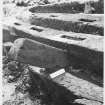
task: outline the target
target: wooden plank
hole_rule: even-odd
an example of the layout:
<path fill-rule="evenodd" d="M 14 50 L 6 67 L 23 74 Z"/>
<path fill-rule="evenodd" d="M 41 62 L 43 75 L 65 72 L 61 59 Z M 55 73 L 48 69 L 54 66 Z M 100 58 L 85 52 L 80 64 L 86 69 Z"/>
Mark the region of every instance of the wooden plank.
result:
<path fill-rule="evenodd" d="M 61 69 L 55 72 L 50 74 L 50 78 L 53 78 L 51 79 L 56 78 L 64 74 L 65 74 L 65 70 L 63 69 Z"/>

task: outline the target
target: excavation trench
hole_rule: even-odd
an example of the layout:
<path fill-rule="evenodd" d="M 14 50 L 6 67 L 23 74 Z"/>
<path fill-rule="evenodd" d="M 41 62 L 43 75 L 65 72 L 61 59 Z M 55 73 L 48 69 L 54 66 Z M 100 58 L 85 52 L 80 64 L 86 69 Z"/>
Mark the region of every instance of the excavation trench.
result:
<path fill-rule="evenodd" d="M 84 33 L 83 36 L 80 34 L 75 36 L 75 34 L 70 33 L 71 35 L 65 33 L 56 35 L 54 36 L 53 32 L 51 36 L 51 33 L 49 37 L 49 34 L 44 29 L 36 26 L 29 26 L 29 28 L 27 28 L 27 32 L 25 28 L 24 30 L 24 25 L 20 27 L 20 25 L 18 26 L 17 24 L 17 27 L 11 26 L 6 26 L 8 27 L 12 27 L 9 29 L 3 29 L 4 36 L 3 36 L 4 41 L 14 41 L 19 38 L 23 38 L 32 39 L 33 41 L 37 41 L 41 43 L 50 46 L 48 47 L 53 47 L 63 50 L 61 51 L 65 50 L 70 60 L 71 65 L 73 64 L 74 66 L 85 69 L 89 69 L 91 72 L 91 70 L 97 73 L 102 76 L 103 76 L 103 53 L 102 49 L 95 44 L 97 42 L 101 47 L 103 41 L 101 35 L 99 38 L 99 43 L 98 41 L 95 37 L 97 37 L 98 38 L 97 36 L 92 37 L 92 40 L 89 41 L 92 43 L 87 42 L 80 45 L 78 43 L 82 42 L 86 40 L 88 41 L 88 37 L 85 37 Z M 91 50 L 91 44 L 94 44 L 93 48 Z M 15 35 L 11 35 L 12 31 L 11 33 L 11 28 L 14 34 Z M 68 41 L 68 43 L 65 41 L 65 42 L 62 40 L 66 40 Z M 46 33 L 46 34 L 44 33 L 45 31 Z M 54 31 L 56 32 L 55 29 Z M 61 41 L 58 40 L 60 39 Z M 71 41 L 72 43 L 69 42 Z M 18 24 L 20 24 L 19 22 Z M 37 30 L 37 34 L 36 32 Z M 41 36 L 40 34 L 41 32 Z M 46 50 L 48 50 L 47 48 Z M 50 33 L 50 30 L 49 31 Z M 93 39 L 94 38 L 94 41 Z M 76 43 L 78 44 L 75 44 Z"/>
<path fill-rule="evenodd" d="M 103 27 L 98 27 L 93 25 L 89 25 L 87 22 L 87 24 L 83 24 L 82 21 L 80 22 L 64 21 L 60 20 L 53 19 L 43 18 L 38 17 L 40 18 L 38 18 L 30 19 L 31 24 L 40 26 L 47 27 L 59 30 L 69 31 L 79 33 L 83 33 L 90 34 L 99 35 L 103 36 L 104 34 L 103 35 L 104 30 Z M 87 21 L 91 21 L 93 20 L 89 20 Z"/>
<path fill-rule="evenodd" d="M 47 74 L 43 73 L 45 72 L 39 74 L 39 73 L 36 72 L 34 68 L 34 70 L 30 68 L 26 69 L 28 70 L 23 71 L 20 81 L 21 81 L 20 83 L 18 79 L 18 83 L 19 82 L 16 88 L 17 91 L 24 93 L 24 94 L 28 92 L 29 94 L 30 99 L 33 101 L 36 99 L 40 99 L 42 105 L 44 104 L 47 105 L 51 104 L 56 105 L 84 105 L 84 104 L 76 102 L 76 100 L 81 100 L 85 99 L 87 103 L 89 101 L 91 102 L 85 105 L 91 105 L 92 102 L 93 104 L 94 105 L 98 104 L 100 105 L 102 104 L 102 100 L 97 95 L 97 99 L 95 96 L 94 98 L 94 95 L 89 97 L 90 93 L 89 95 L 86 93 L 82 96 L 78 94 L 79 95 L 75 95 L 75 92 L 71 91 L 67 88 L 67 85 L 66 87 L 64 83 L 64 86 L 60 84 L 61 82 L 64 77 L 63 76 L 65 75 L 60 76 L 61 79 L 58 78 L 60 77 L 55 77 L 57 78 L 52 80 Z M 72 90 L 72 86 L 71 85 L 71 90 Z M 67 76 L 66 79 L 68 79 Z M 57 81 L 60 80 L 61 80 L 61 81 Z M 75 87 L 74 90 L 76 89 Z M 81 88 L 80 91 L 81 93 Z"/>
<path fill-rule="evenodd" d="M 65 79 L 62 83 L 62 80 L 55 81 L 55 82 L 44 75 L 40 75 L 35 72 L 34 72 L 30 70 L 28 73 L 29 73 L 28 77 L 32 79 L 30 80 L 28 90 L 26 88 L 26 91 L 28 91 L 31 98 L 31 100 L 33 100 L 37 98 L 41 100 L 42 103 L 45 103 L 45 105 L 53 104 L 54 105 L 85 105 L 81 103 L 79 104 L 78 102 L 74 103 L 77 100 L 81 100 L 85 99 L 86 102 L 90 101 L 88 102 L 91 102 L 86 105 L 88 105 L 92 103 L 95 103 L 92 105 L 96 105 L 98 103 L 100 105 L 102 105 L 102 96 L 101 98 L 102 93 L 102 89 L 100 89 L 101 88 L 96 86 L 96 88 L 99 88 L 99 90 L 98 92 L 93 91 L 93 93 L 91 92 L 93 94 L 88 94 L 89 90 L 87 93 L 88 88 L 87 90 L 78 89 L 85 84 L 84 83 L 77 86 L 76 87 L 77 81 L 79 82 L 80 80 L 76 80 L 73 78 L 65 77 Z M 83 65 L 77 65 L 81 63 L 80 58 L 79 60 L 77 56 L 77 58 L 72 55 L 70 56 L 73 57 L 72 62 L 74 66 L 80 66 L 79 69 L 82 66 L 87 67 L 88 65 L 87 66 L 82 63 L 81 64 Z M 63 37 L 66 38 L 64 37 L 74 40 L 84 40 L 82 39 L 72 37 L 68 37 L 64 35 Z M 20 87 L 18 86 L 19 91 L 25 90 L 24 87 L 20 86 Z M 86 83 L 88 86 L 85 86 L 89 88 L 89 84 L 90 83 Z M 26 33 L 22 32 L 24 33 L 20 35 L 26 35 Z M 30 37 L 30 39 L 36 38 L 34 37 Z M 94 84 L 93 87 L 90 86 L 91 89 L 94 88 Z M 22 85 L 28 85 L 23 83 L 22 83 Z M 29 34 L 27 34 L 27 35 L 29 39 Z M 43 41 L 43 39 L 40 39 L 39 37 L 39 39 Z M 53 43 L 49 41 L 47 41 L 50 43 Z M 55 44 L 54 41 L 53 44 Z M 85 53 L 87 52 L 88 54 L 87 50 Z M 86 75 L 85 73 L 84 77 Z M 89 77 L 90 79 L 90 74 Z M 91 80 L 91 82 L 90 85 L 92 82 Z M 69 72 L 68 70 L 67 72 Z M 82 79 L 84 79 L 83 77 Z M 23 76 L 24 78 L 24 75 Z M 27 84 L 27 81 L 26 82 Z M 77 94 L 74 94 L 75 93 Z"/>
<path fill-rule="evenodd" d="M 28 11 L 30 15 L 28 17 L 26 14 L 22 15 L 18 15 L 17 18 L 18 19 L 24 22 L 30 23 L 30 24 L 44 27 L 51 28 L 58 30 L 69 31 L 79 33 L 83 33 L 97 35 L 103 36 L 104 34 L 103 21 L 104 19 L 102 15 L 102 17 L 89 15 L 88 16 L 84 14 L 84 17 L 83 14 L 80 14 L 76 15 L 76 13 L 73 17 L 73 14 L 67 14 L 67 18 L 65 15 L 66 14 L 62 14 L 58 13 L 59 14 L 49 13 L 51 14 L 45 13 L 46 14 L 42 13 L 38 13 L 34 14 L 36 13 L 32 14 L 32 13 Z M 25 15 L 27 16 L 24 16 Z"/>
<path fill-rule="evenodd" d="M 42 44 L 46 44 L 47 47 L 43 47 L 44 45 L 40 46 L 41 50 L 45 48 L 49 50 L 53 49 L 55 46 L 55 48 L 52 52 L 56 50 L 61 49 L 58 51 L 66 51 L 66 55 L 70 58 L 70 67 L 64 68 L 66 72 L 64 76 L 61 76 L 60 80 L 58 77 L 53 79 L 49 78 L 49 73 L 52 73 L 53 67 L 52 69 L 46 68 L 46 70 L 49 70 L 46 75 L 46 72 L 38 73 L 33 70 L 29 68 L 28 68 L 24 70 L 21 68 L 14 68 L 10 66 L 9 67 L 11 70 L 10 77 L 14 75 L 14 79 L 9 80 L 10 84 L 10 85 L 15 82 L 17 83 L 15 90 L 20 92 L 24 95 L 25 93 L 29 93 L 29 97 L 34 103 L 35 99 L 41 99 L 41 105 L 95 105 L 102 105 L 103 103 L 103 97 L 102 95 L 103 91 L 102 87 L 103 83 L 101 80 L 101 82 L 97 80 L 98 77 L 94 80 L 90 79 L 93 74 L 96 73 L 99 77 L 99 75 L 103 76 L 103 51 L 97 48 L 96 46 L 91 49 L 86 46 L 80 46 L 73 44 L 68 45 L 68 43 L 61 42 L 63 41 L 61 40 L 66 40 L 72 42 L 81 42 L 86 40 L 88 38 L 82 37 L 80 37 L 70 36 L 64 33 L 59 36 L 61 41 L 56 40 L 56 36 L 54 40 L 53 33 L 51 37 L 52 38 L 41 37 L 40 34 L 44 32 L 44 28 L 37 27 L 37 26 L 41 26 L 58 30 L 62 30 L 67 32 L 72 31 L 70 32 L 82 33 L 93 34 L 97 36 L 101 36 L 105 35 L 103 33 L 104 29 L 101 23 L 101 26 L 95 25 L 91 25 L 91 23 L 94 23 L 98 20 L 92 19 L 88 19 L 80 18 L 79 21 L 69 21 L 57 19 L 59 16 L 55 14 L 51 14 L 48 18 L 43 17 L 43 14 L 40 18 L 40 15 L 34 15 L 34 12 L 39 13 L 43 12 L 44 13 L 54 13 L 52 12 L 59 13 L 77 13 L 83 11 L 83 8 L 82 4 L 81 3 L 82 9 L 78 11 L 78 9 L 76 5 L 74 5 L 76 10 L 72 10 L 71 4 L 62 4 L 61 6 L 55 4 L 53 7 L 53 5 L 43 6 L 39 6 L 35 8 L 31 8 L 30 11 L 33 12 L 31 16 L 27 18 L 24 14 L 20 18 L 20 16 L 15 17 L 26 23 L 25 22 L 30 24 L 30 27 L 26 28 L 23 24 L 17 22 L 13 22 L 16 27 L 7 26 L 11 30 L 5 29 L 3 29 L 3 42 L 10 42 L 8 41 L 14 42 L 16 39 L 21 38 L 32 39 L 33 41 L 37 41 L 41 43 Z M 11 51 L 10 50 L 11 45 L 7 46 L 7 50 Z M 25 49 L 29 50 L 29 55 L 33 55 L 32 54 L 28 48 L 28 47 Z M 4 72 L 7 72 L 7 75 L 9 69 L 5 69 Z M 97 41 L 98 45 L 103 45 L 99 43 L 98 43 L 101 38 Z M 23 50 L 25 47 L 21 46 L 21 51 Z M 23 59 L 25 58 L 24 54 L 22 55 Z M 10 100 L 5 104 L 3 105 L 7 105 Z M 77 100 L 81 100 L 81 102 L 77 102 Z M 33 49 L 31 50 L 35 53 L 36 49 L 35 52 Z M 33 46 L 29 47 L 29 48 L 33 48 Z M 83 102 L 84 98 L 85 100 L 84 104 Z M 23 26 L 25 28 L 22 28 L 22 24 Z M 9 105 L 14 105 L 13 103 Z M 44 54 L 42 53 L 41 57 Z M 25 53 L 27 57 L 27 53 Z M 34 61 L 34 65 L 35 67 L 35 63 Z M 72 69 L 70 68 L 75 67 Z M 38 35 L 35 34 L 38 33 Z M 18 103 L 21 104 L 21 102 Z M 51 54 L 52 55 L 55 53 Z M 47 55 L 46 58 L 48 57 Z M 49 63 L 48 61 L 47 64 Z M 86 70 L 88 71 L 83 71 Z"/>

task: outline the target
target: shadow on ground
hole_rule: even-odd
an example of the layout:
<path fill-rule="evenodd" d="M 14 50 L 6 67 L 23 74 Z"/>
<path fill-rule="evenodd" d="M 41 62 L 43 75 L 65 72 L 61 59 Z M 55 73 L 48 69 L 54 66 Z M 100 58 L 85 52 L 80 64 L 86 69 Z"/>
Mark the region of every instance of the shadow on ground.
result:
<path fill-rule="evenodd" d="M 33 99 L 33 101 L 36 96 L 40 98 L 41 99 L 43 104 L 50 105 L 81 105 L 83 104 L 73 103 L 75 99 L 81 98 L 79 97 L 78 97 L 64 87 L 59 85 L 59 84 L 56 83 L 51 80 L 46 78 L 46 77 L 41 76 L 34 72 L 30 71 L 28 72 L 30 72 L 30 76 L 31 80 L 29 91 L 31 99 Z"/>

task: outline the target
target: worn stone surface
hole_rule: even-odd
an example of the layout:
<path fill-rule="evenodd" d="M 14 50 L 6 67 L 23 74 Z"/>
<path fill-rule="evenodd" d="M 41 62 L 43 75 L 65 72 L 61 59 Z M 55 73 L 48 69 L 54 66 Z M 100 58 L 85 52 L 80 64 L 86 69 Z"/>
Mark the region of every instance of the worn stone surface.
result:
<path fill-rule="evenodd" d="M 62 45 L 63 49 L 64 49 L 63 45 L 66 44 L 68 44 L 68 46 L 72 44 L 72 45 L 76 45 L 77 47 L 79 46 L 87 48 L 91 50 L 93 50 L 97 52 L 103 52 L 103 36 L 97 36 L 90 34 L 77 33 L 71 32 L 61 31 L 48 28 L 46 28 L 34 25 L 31 25 L 26 22 L 27 23 L 24 23 L 20 21 L 17 21 L 16 19 L 13 21 L 11 21 L 8 23 L 7 24 L 8 20 L 4 21 L 3 29 L 4 29 L 8 32 L 4 32 L 3 34 L 8 33 L 6 34 L 10 33 L 10 37 L 12 35 L 18 38 L 19 37 L 26 37 L 34 40 L 38 40 L 37 41 L 49 44 L 52 46 L 56 46 L 56 47 L 60 48 L 59 43 L 65 43 L 63 44 Z M 46 41 L 50 40 L 50 42 L 49 43 Z M 54 44 L 52 43 L 53 41 L 54 43 Z M 57 45 L 57 41 L 58 43 Z M 66 50 L 66 47 L 65 48 Z"/>
<path fill-rule="evenodd" d="M 80 103 L 84 105 L 102 105 L 104 104 L 97 101 L 94 101 L 83 98 L 84 99 L 79 99 L 75 100 L 75 102 Z"/>
<path fill-rule="evenodd" d="M 99 102 L 103 102 L 103 88 L 96 85 L 92 83 L 85 80 L 79 78 L 71 74 L 66 72 L 64 76 L 62 78 L 60 77 L 54 79 L 54 81 L 61 85 L 65 87 L 69 90 L 73 92 L 74 92 L 75 95 L 80 96 L 86 99 L 95 101 Z M 94 105 L 93 103 L 92 105 Z"/>
<path fill-rule="evenodd" d="M 103 36 L 104 34 L 104 23 L 103 25 L 104 20 L 104 16 L 102 15 L 97 14 L 95 15 L 90 14 L 92 15 L 86 14 L 68 14 L 64 15 L 66 14 L 56 13 L 37 13 L 33 14 L 27 11 L 22 14 L 24 15 L 18 14 L 16 17 L 21 20 L 25 22 L 26 21 L 34 25 L 43 26 L 43 27 L 47 27 L 59 30 L 70 31 L 78 33 L 82 33 L 91 34 L 99 35 Z"/>
<path fill-rule="evenodd" d="M 29 64 L 36 66 L 47 68 L 54 68 L 59 67 L 57 68 L 62 67 L 64 67 L 68 65 L 67 55 L 66 55 L 65 51 L 59 49 L 43 44 L 39 43 L 39 42 L 28 39 L 20 38 L 21 39 L 17 39 L 14 43 L 14 46 L 10 49 L 9 54 L 10 58 L 14 58 L 12 59 L 17 60 L 24 63 Z"/>
<path fill-rule="evenodd" d="M 77 64 L 81 64 L 84 65 L 85 67 L 88 67 L 89 71 L 97 72 L 98 75 L 101 73 L 101 75 L 103 75 L 102 69 L 103 69 L 103 37 L 99 37 L 99 33 L 100 35 L 103 35 L 103 16 L 101 14 L 99 15 L 84 15 L 84 14 L 74 14 L 67 15 L 64 14 L 63 16 L 62 14 L 34 14 L 33 12 L 32 14 L 28 14 L 28 12 L 25 13 L 26 15 L 25 16 L 23 10 L 21 11 L 19 10 L 19 8 L 15 8 L 13 9 L 12 6 L 9 6 L 9 8 L 7 8 L 4 11 L 7 17 L 8 15 L 12 15 L 12 16 L 17 14 L 17 12 L 21 15 L 23 14 L 24 17 L 23 20 L 24 20 L 24 23 L 29 23 L 29 24 L 21 24 L 16 21 L 16 24 L 15 21 L 10 17 L 6 22 L 6 26 L 8 24 L 9 27 L 6 28 L 6 29 L 3 28 L 3 42 L 13 41 L 12 42 L 17 39 L 18 37 L 21 38 L 21 37 L 29 38 L 27 43 L 27 41 L 25 41 L 25 44 L 23 40 L 21 43 L 17 41 L 16 40 L 14 46 L 11 48 L 10 53 L 9 53 L 11 58 L 14 58 L 16 60 L 18 59 L 20 62 L 30 63 L 34 65 L 41 66 L 41 67 L 51 67 L 51 69 L 49 69 L 53 71 L 55 66 L 57 64 L 57 66 L 59 69 L 58 64 L 59 66 L 64 67 L 66 65 L 67 66 L 68 62 L 66 62 L 67 61 L 67 59 L 65 59 L 67 56 L 69 54 L 69 63 L 75 62 L 77 66 Z M 38 76 L 37 75 L 33 75 L 34 78 L 33 79 L 36 80 L 38 84 L 41 82 L 41 88 L 44 88 L 45 90 L 47 90 L 46 92 L 51 92 L 52 94 L 50 94 L 50 95 L 54 95 L 54 98 L 55 100 L 60 101 L 61 104 L 57 104 L 58 105 L 66 105 L 62 103 L 64 99 L 65 102 L 69 101 L 73 99 L 74 102 L 74 100 L 73 98 L 75 95 L 78 96 L 79 99 L 77 99 L 75 100 L 76 104 L 73 104 L 73 105 L 77 105 L 77 103 L 83 104 L 83 105 L 102 105 L 103 104 L 103 96 L 102 93 L 103 93 L 103 88 L 89 82 L 88 80 L 85 80 L 87 76 L 86 74 L 81 74 L 81 77 L 78 78 L 77 74 L 76 76 L 74 76 L 69 73 L 66 73 L 63 78 L 56 78 L 56 80 L 53 80 L 56 81 L 58 83 L 55 85 L 55 82 L 47 81 L 47 78 L 46 79 L 44 79 L 45 81 L 43 81 L 43 76 L 39 76 L 40 78 L 37 78 Z M 15 90 L 15 86 L 11 86 L 15 84 L 8 84 L 6 86 L 5 85 L 3 91 L 4 93 L 4 101 L 6 101 L 5 103 L 3 103 L 4 105 L 12 104 L 27 104 L 28 105 L 38 104 L 34 103 L 27 97 L 26 96 L 24 97 L 24 94 L 14 93 Z M 59 31 L 51 29 L 44 28 L 33 25 L 32 24 L 36 24 L 41 26 L 53 28 L 60 30 L 70 31 L 77 32 L 77 33 Z M 78 32 L 91 33 L 91 35 L 81 34 Z M 8 50 L 10 49 L 10 47 L 7 45 L 6 49 Z M 31 39 L 34 40 L 35 43 L 33 44 L 33 41 L 32 41 L 32 44 L 31 41 L 29 41 Z M 66 55 L 64 50 L 66 50 L 69 53 Z M 43 7 L 42 7 L 42 10 L 41 9 L 37 10 L 40 11 L 44 11 Z M 78 70 L 74 70 L 76 73 L 79 74 Z M 62 10 L 61 8 L 65 10 L 62 6 L 60 8 L 59 7 L 57 7 L 58 8 Z M 81 72 L 86 71 L 86 69 L 82 69 Z M 89 79 L 91 78 L 91 75 L 88 76 Z M 49 91 L 49 87 L 51 87 L 52 89 Z M 8 24 L 9 22 L 12 23 L 12 25 Z M 35 83 L 33 83 L 33 87 L 35 86 Z M 48 8 L 45 7 L 48 12 Z M 32 90 L 32 94 L 34 89 L 32 90 L 32 88 L 30 90 Z M 68 90 L 66 91 L 66 94 L 64 90 Z M 21 20 L 21 17 L 18 17 Z M 96 36 L 93 35 L 93 34 L 96 34 Z M 70 96 L 67 94 L 70 93 Z M 34 48 L 34 44 L 36 44 Z M 19 46 L 23 46 L 20 48 Z M 63 50 L 59 50 L 59 48 Z M 39 64 L 39 60 L 41 64 Z M 43 82 L 45 83 L 43 86 Z M 16 46 L 18 47 L 15 49 Z M 69 10 L 69 12 L 72 12 Z M 32 23 L 31 25 L 29 25 L 31 23 Z M 39 41 L 38 43 L 36 41 Z M 39 42 L 42 42 L 39 44 Z M 40 58 L 40 59 L 37 59 L 37 58 Z M 81 78 L 81 77 L 84 77 L 84 78 Z M 71 93 L 74 93 L 74 94 L 71 94 Z M 38 8 L 40 8 L 40 6 Z M 56 9 L 58 11 L 58 9 Z M 50 12 L 51 10 L 49 10 Z M 30 19 L 29 17 L 31 17 Z M 34 19 L 36 19 L 36 21 Z M 75 22 L 75 20 L 77 21 Z M 42 45 L 41 43 L 43 43 Z M 45 45 L 46 43 L 47 45 Z M 42 47 L 43 45 L 44 47 Z M 55 49 L 54 47 L 56 47 Z M 39 50 L 39 48 L 41 49 Z M 37 71 L 39 71 L 39 69 Z M 94 74 L 93 72 L 92 74 Z M 25 75 L 23 77 L 25 77 Z M 40 81 L 40 79 L 42 80 Z M 34 9 L 34 8 L 31 8 Z M 49 45 L 49 46 L 46 46 Z M 56 57 L 55 57 L 56 54 Z M 51 57 L 48 57 L 51 56 Z M 55 60 L 52 60 L 55 59 Z M 48 69 L 45 69 L 48 70 Z M 12 92 L 13 89 L 13 92 Z M 56 7 L 56 5 L 55 6 Z M 18 11 L 17 10 L 18 9 Z M 11 53 L 12 52 L 12 54 Z M 39 56 L 40 55 L 40 57 Z"/>
<path fill-rule="evenodd" d="M 20 38 L 24 37 L 27 38 L 43 43 L 54 47 L 66 50 L 68 52 L 67 56 L 68 55 L 70 59 L 70 63 L 73 62 L 77 65 L 80 64 L 80 68 L 82 66 L 84 66 L 86 70 L 87 69 L 92 70 L 92 71 L 97 73 L 102 76 L 103 74 L 103 36 L 97 36 L 89 34 L 76 33 L 61 31 L 51 29 L 47 28 L 40 27 L 36 26 L 32 26 L 27 24 L 20 23 L 16 21 L 9 23 L 8 25 L 7 23 L 8 30 L 9 32 L 14 34 L 15 37 Z M 14 23 L 17 23 L 21 25 L 14 25 Z M 39 30 L 43 30 L 41 31 L 39 33 Z M 30 29 L 33 28 L 35 29 Z M 72 58 L 72 62 L 71 60 Z M 76 60 L 73 60 L 74 59 Z"/>
<path fill-rule="evenodd" d="M 82 14 L 84 10 L 84 6 L 86 1 L 82 0 L 84 1 L 80 0 L 73 1 L 67 0 L 63 0 L 63 3 L 62 0 L 59 1 L 59 2 L 56 0 L 54 0 L 54 2 L 54 3 L 46 5 L 33 6 L 30 10 L 30 11 L 37 13 L 81 13 L 82 11 Z M 103 5 L 103 0 L 99 1 L 97 0 L 91 3 L 94 5 L 92 5 L 95 9 L 96 10 L 95 13 L 99 13 L 103 13 L 103 7 L 102 9 Z M 53 0 L 49 0 L 49 1 L 53 1 Z M 95 6 L 98 5 L 100 6 Z M 100 12 L 99 11 L 100 9 Z"/>
<path fill-rule="evenodd" d="M 56 85 L 54 85 L 56 83 L 60 86 L 62 87 L 63 86 L 65 89 L 63 90 L 58 89 L 56 93 L 59 94 L 58 97 L 60 94 L 59 94 L 59 90 L 61 94 L 61 91 L 67 90 L 68 91 L 68 93 L 70 92 L 70 93 L 72 95 L 73 93 L 75 95 L 78 97 L 73 99 L 74 100 L 73 103 L 80 103 L 80 105 L 82 104 L 82 105 L 103 105 L 103 87 L 100 87 L 100 86 L 94 84 L 86 80 L 78 77 L 70 73 L 66 72 L 63 75 L 60 75 L 52 79 L 54 81 L 54 84 L 52 82 L 49 83 L 47 82 L 49 87 L 50 86 L 51 88 L 54 88 L 57 89 L 58 87 Z M 46 75 L 45 74 L 43 75 L 43 74 L 37 72 L 37 70 L 36 71 L 34 67 L 31 67 L 31 69 L 34 72 L 38 73 L 39 76 L 41 76 L 41 77 L 43 76 L 43 77 L 47 77 L 45 80 L 45 82 L 48 77 L 47 77 L 47 75 Z M 68 100 L 71 100 L 71 96 L 68 97 Z M 85 78 L 87 75 L 83 75 Z M 53 87 L 53 85 L 55 86 Z M 78 104 L 76 104 L 76 105 L 78 105 Z M 44 79 L 44 78 L 43 78 Z M 51 84 L 50 83 L 51 83 Z M 50 85 L 51 85 L 51 86 Z M 54 91 L 55 92 L 55 91 Z M 74 105 L 75 105 L 75 104 Z"/>

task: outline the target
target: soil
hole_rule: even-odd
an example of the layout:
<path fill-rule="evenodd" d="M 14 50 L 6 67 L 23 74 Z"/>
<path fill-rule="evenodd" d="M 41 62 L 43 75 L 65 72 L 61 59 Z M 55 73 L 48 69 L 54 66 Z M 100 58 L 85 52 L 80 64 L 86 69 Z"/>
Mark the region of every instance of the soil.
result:
<path fill-rule="evenodd" d="M 5 57 L 3 64 L 4 62 L 3 69 L 3 105 L 102 105 L 103 101 L 102 96 L 102 91 L 103 91 L 102 87 L 98 86 L 99 84 L 98 85 L 94 85 L 91 83 L 81 79 L 77 78 L 73 73 L 76 74 L 80 74 L 81 70 L 76 70 L 72 68 L 68 74 L 66 71 L 66 74 L 56 78 L 52 80 L 45 75 L 37 73 L 36 71 L 40 71 L 43 69 L 36 67 L 33 68 L 35 69 L 30 68 L 30 66 L 13 61 L 8 61 Z M 102 83 L 102 79 L 98 79 L 95 77 L 94 76 L 95 80 L 94 81 Z M 86 79 L 87 78 L 86 73 L 82 74 L 82 78 Z M 81 86 L 85 85 L 84 86 L 84 87 Z M 94 89 L 98 88 L 97 89 L 97 90 Z M 91 92 L 91 93 L 89 92 L 90 90 Z M 78 80 L 78 85 L 77 83 Z M 80 94 L 83 93 L 82 95 Z M 87 89 L 87 93 L 86 91 Z"/>
<path fill-rule="evenodd" d="M 83 71 L 85 70 L 70 68 L 67 70 L 65 75 L 54 79 L 54 80 L 49 79 L 46 75 L 41 75 L 37 73 L 29 68 L 29 65 L 21 64 L 18 62 L 12 61 L 8 61 L 8 60 L 5 55 L 3 58 L 3 75 L 2 79 L 3 87 L 3 93 L 2 95 L 3 99 L 2 101 L 3 105 L 103 105 L 103 82 L 103 78 L 98 76 L 99 75 L 94 74 L 87 70 Z M 16 5 L 12 4 L 5 4 L 4 9 L 4 13 L 5 11 L 4 17 L 13 16 L 19 13 L 19 14 L 28 9 L 25 7 L 17 7 Z M 88 85 L 90 90 L 88 92 Z M 38 68 L 38 70 L 41 70 L 41 68 Z M 54 18 L 56 17 L 54 16 L 53 16 Z M 19 11 L 16 10 L 18 9 Z M 68 82 L 69 79 L 69 84 Z"/>

